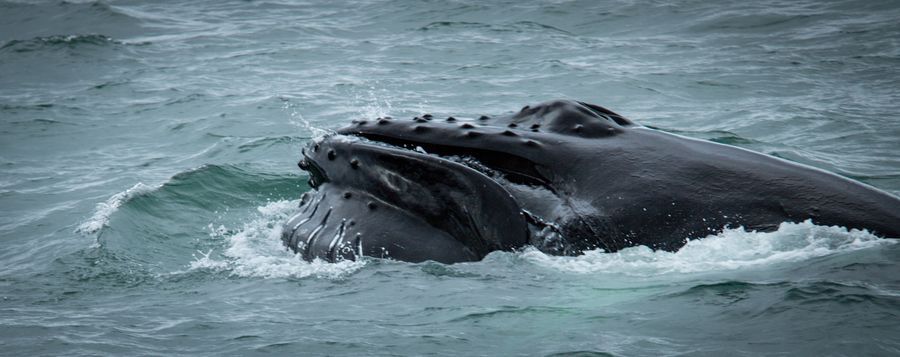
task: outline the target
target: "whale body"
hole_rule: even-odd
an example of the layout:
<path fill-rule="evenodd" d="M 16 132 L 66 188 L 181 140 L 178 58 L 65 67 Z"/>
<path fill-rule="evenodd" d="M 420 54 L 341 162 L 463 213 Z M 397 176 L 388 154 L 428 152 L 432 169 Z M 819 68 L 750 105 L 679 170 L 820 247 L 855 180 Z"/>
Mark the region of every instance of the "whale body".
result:
<path fill-rule="evenodd" d="M 496 250 L 510 250 L 531 246 L 553 255 L 576 255 L 593 248 L 613 252 L 626 247 L 641 245 L 674 252 L 688 241 L 736 227 L 759 231 L 773 231 L 783 222 L 811 221 L 816 224 L 865 229 L 882 237 L 900 237 L 900 199 L 878 189 L 826 171 L 733 146 L 684 137 L 641 126 L 605 108 L 583 102 L 558 100 L 525 107 L 513 114 L 492 118 L 485 116 L 476 119 L 436 118 L 429 115 L 405 120 L 386 118 L 353 121 L 350 125 L 305 146 L 299 166 L 309 173 L 311 190 L 301 196 L 299 212 L 284 224 L 282 241 L 306 260 L 320 259 L 333 261 L 371 256 L 414 262 L 430 260 L 446 263 L 475 261 Z"/>

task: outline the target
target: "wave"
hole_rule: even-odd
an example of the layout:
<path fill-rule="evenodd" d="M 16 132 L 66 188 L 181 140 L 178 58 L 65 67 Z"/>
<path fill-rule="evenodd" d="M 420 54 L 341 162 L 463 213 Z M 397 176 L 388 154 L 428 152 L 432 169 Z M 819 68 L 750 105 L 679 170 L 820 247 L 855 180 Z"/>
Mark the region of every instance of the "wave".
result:
<path fill-rule="evenodd" d="M 110 218 L 122 209 L 131 210 L 135 220 L 155 218 L 160 225 L 177 223 L 184 213 L 195 210 L 204 211 L 221 209 L 266 199 L 278 199 L 284 196 L 297 196 L 304 187 L 300 186 L 302 181 L 296 175 L 281 175 L 255 172 L 237 165 L 205 165 L 174 175 L 167 181 L 157 185 L 136 184 L 130 188 L 111 196 L 106 200 L 97 204 L 93 214 L 76 229 L 77 234 L 94 234 L 109 226 Z"/>
<path fill-rule="evenodd" d="M 549 25 L 533 21 L 521 21 L 509 23 L 497 24 L 492 24 L 477 22 L 455 21 L 436 21 L 418 28 L 417 31 L 436 31 L 445 30 L 449 31 L 460 30 L 481 30 L 495 32 L 502 32 L 525 33 L 529 32 L 540 33 L 541 35 L 554 34 L 560 34 L 568 36 L 575 36 L 571 32 Z"/>
<path fill-rule="evenodd" d="M 573 257 L 549 256 L 532 247 L 520 253 L 521 258 L 530 263 L 555 270 L 576 273 L 605 273 L 635 276 L 652 276 L 675 273 L 694 273 L 762 267 L 778 264 L 802 261 L 817 257 L 898 243 L 894 240 L 882 239 L 866 231 L 833 226 L 819 226 L 806 221 L 799 223 L 782 223 L 775 232 L 746 231 L 742 228 L 728 229 L 719 234 L 690 241 L 677 252 L 655 251 L 645 246 L 627 248 L 614 253 L 606 253 L 601 250 L 590 251 L 581 256 Z"/>
<path fill-rule="evenodd" d="M 81 46 L 104 46 L 110 44 L 121 44 L 121 42 L 115 41 L 111 37 L 100 34 L 83 34 L 79 35 L 57 35 L 36 37 L 28 40 L 12 40 L 7 42 L 0 46 L 0 50 L 6 50 L 19 53 L 36 51 L 47 48 L 63 47 L 70 48 Z"/>
<path fill-rule="evenodd" d="M 483 29 L 492 27 L 488 24 L 475 22 L 453 21 L 438 21 L 436 22 L 432 22 L 422 27 L 418 28 L 418 31 L 429 31 L 445 29 L 452 28 L 461 28 L 472 29 L 470 28 Z"/>
<path fill-rule="evenodd" d="M 762 11 L 758 13 L 747 13 L 738 9 L 737 11 L 717 12 L 700 18 L 698 22 L 691 27 L 706 32 L 711 31 L 758 32 L 762 31 L 775 32 L 792 29 L 806 25 L 822 19 L 825 15 L 817 13 L 795 13 L 771 11 Z"/>
<path fill-rule="evenodd" d="M 109 34 L 115 37 L 128 37 L 129 35 L 141 33 L 141 19 L 131 16 L 121 9 L 103 1 L 79 2 L 57 1 L 26 3 L 0 1 L 0 40 L 55 37 L 53 35 L 77 32 L 82 33 L 100 33 Z"/>
<path fill-rule="evenodd" d="M 98 232 L 108 225 L 110 216 L 118 210 L 124 203 L 133 198 L 152 191 L 156 189 L 156 187 L 149 186 L 139 182 L 130 188 L 115 194 L 103 202 L 98 203 L 92 216 L 76 228 L 76 233 L 87 234 L 93 234 Z"/>

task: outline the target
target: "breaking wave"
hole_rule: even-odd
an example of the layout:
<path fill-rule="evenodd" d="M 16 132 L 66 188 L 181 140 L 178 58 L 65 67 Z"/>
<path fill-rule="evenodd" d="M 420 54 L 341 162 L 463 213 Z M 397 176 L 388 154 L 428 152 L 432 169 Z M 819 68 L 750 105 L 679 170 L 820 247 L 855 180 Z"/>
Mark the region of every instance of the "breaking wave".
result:
<path fill-rule="evenodd" d="M 98 232 L 108 225 L 110 216 L 118 210 L 124 203 L 133 198 L 150 192 L 158 188 L 158 186 L 150 186 L 139 182 L 130 188 L 124 191 L 115 194 L 103 202 L 98 203 L 91 217 L 76 228 L 76 233 L 87 234 L 93 234 Z"/>

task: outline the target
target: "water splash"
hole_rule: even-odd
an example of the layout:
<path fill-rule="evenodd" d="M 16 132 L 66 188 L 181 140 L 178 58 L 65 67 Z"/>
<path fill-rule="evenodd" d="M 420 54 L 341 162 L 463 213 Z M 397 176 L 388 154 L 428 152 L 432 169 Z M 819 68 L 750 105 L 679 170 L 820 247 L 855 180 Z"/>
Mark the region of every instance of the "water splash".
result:
<path fill-rule="evenodd" d="M 84 222 L 76 228 L 75 232 L 86 235 L 96 233 L 108 226 L 110 216 L 115 212 L 126 202 L 133 198 L 153 191 L 161 186 L 150 186 L 139 182 L 130 188 L 124 191 L 115 194 L 103 202 L 98 203 L 91 218 Z"/>
<path fill-rule="evenodd" d="M 393 110 L 393 106 L 390 100 L 388 99 L 389 95 L 383 88 L 381 89 L 377 88 L 378 82 L 373 85 L 370 85 L 364 95 L 356 94 L 355 99 L 358 115 L 363 118 L 370 119 L 378 118 L 391 115 L 390 114 Z"/>
<path fill-rule="evenodd" d="M 304 261 L 297 255 L 285 248 L 281 241 L 281 224 L 287 220 L 290 214 L 296 213 L 298 200 L 270 202 L 257 208 L 259 216 L 243 225 L 240 229 L 232 231 L 222 226 L 210 228 L 210 237 L 224 239 L 228 247 L 217 258 L 215 252 L 200 252 L 194 256 L 195 260 L 190 263 L 190 270 L 212 270 L 242 277 L 283 278 L 300 278 L 312 276 L 323 278 L 339 278 L 355 272 L 365 265 L 365 260 L 330 263 L 318 259 L 311 262 Z"/>
<path fill-rule="evenodd" d="M 676 252 L 654 251 L 645 246 L 627 248 L 615 253 L 605 253 L 601 250 L 590 251 L 581 256 L 573 257 L 549 256 L 531 247 L 520 253 L 521 258 L 534 264 L 556 270 L 579 273 L 606 273 L 636 276 L 652 276 L 670 273 L 690 273 L 738 269 L 765 266 L 786 262 L 795 262 L 832 254 L 891 244 L 895 244 L 896 240 L 882 239 L 864 230 L 848 230 L 842 227 L 813 225 L 809 220 L 801 223 L 782 223 L 775 232 L 746 232 L 743 228 L 729 229 L 719 234 L 691 241 Z"/>
<path fill-rule="evenodd" d="M 782 223 L 776 232 L 747 232 L 741 228 L 729 229 L 719 234 L 691 241 L 677 252 L 654 251 L 644 246 L 627 248 L 615 253 L 606 253 L 601 250 L 590 251 L 578 257 L 549 256 L 531 247 L 517 253 L 500 252 L 489 255 L 484 261 L 474 264 L 491 264 L 499 256 L 515 256 L 523 261 L 547 269 L 576 273 L 602 273 L 629 276 L 656 276 L 673 273 L 694 273 L 732 270 L 770 266 L 781 263 L 797 262 L 828 255 L 897 243 L 893 240 L 879 238 L 864 230 L 850 230 L 840 227 L 815 225 L 808 221 L 800 223 Z M 283 278 L 300 278 L 312 276 L 323 278 L 339 278 L 355 272 L 365 266 L 365 260 L 359 262 L 349 261 L 330 263 L 320 260 L 306 262 L 281 244 L 281 223 L 287 220 L 289 215 L 296 212 L 297 201 L 278 201 L 256 208 L 260 215 L 236 230 L 209 225 L 210 236 L 225 240 L 227 246 L 220 255 L 213 252 L 199 252 L 190 264 L 190 270 L 212 270 L 242 277 Z"/>
<path fill-rule="evenodd" d="M 289 113 L 289 120 L 292 125 L 301 129 L 304 129 L 311 133 L 312 137 L 320 137 L 330 132 L 329 130 L 318 127 L 314 125 L 301 114 L 297 106 L 284 97 L 280 97 L 284 102 L 281 109 Z"/>

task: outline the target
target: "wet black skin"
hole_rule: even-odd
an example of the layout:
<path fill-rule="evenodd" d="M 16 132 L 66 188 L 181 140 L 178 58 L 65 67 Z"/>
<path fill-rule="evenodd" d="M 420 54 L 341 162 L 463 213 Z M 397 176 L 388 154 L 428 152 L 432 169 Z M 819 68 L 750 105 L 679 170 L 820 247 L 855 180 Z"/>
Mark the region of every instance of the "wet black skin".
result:
<path fill-rule="evenodd" d="M 300 212 L 285 224 L 283 238 L 286 245 L 308 260 L 319 258 L 326 260 L 357 259 L 362 255 L 416 262 L 430 260 L 446 263 L 479 260 L 492 251 L 516 249 L 531 245 L 549 254 L 576 255 L 586 250 L 600 248 L 610 252 L 637 245 L 673 251 L 684 245 L 687 239 L 702 238 L 731 226 L 763 231 L 774 230 L 781 222 L 798 222 L 810 219 L 817 224 L 866 229 L 880 236 L 900 238 L 900 199 L 875 188 L 824 171 L 736 147 L 679 136 L 637 125 L 617 114 L 596 105 L 571 101 L 552 101 L 524 108 L 515 114 L 492 118 L 462 119 L 425 116 L 403 120 L 384 118 L 358 121 L 306 147 L 299 167 L 309 172 L 312 190 L 302 196 Z"/>

